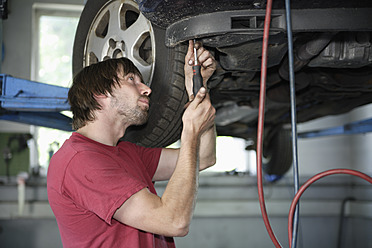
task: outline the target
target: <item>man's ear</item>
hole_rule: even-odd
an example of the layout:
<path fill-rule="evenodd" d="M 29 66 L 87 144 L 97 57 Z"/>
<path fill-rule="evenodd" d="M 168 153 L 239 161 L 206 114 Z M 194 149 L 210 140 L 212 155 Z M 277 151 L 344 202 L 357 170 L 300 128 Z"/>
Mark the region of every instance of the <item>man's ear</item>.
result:
<path fill-rule="evenodd" d="M 108 98 L 109 97 L 104 94 L 94 94 L 93 96 L 96 100 L 99 105 L 103 107 L 104 105 L 105 107 L 105 102 L 106 102 Z"/>
<path fill-rule="evenodd" d="M 108 97 L 104 94 L 93 94 L 94 98 L 98 100 L 98 99 L 102 98 L 106 98 Z"/>

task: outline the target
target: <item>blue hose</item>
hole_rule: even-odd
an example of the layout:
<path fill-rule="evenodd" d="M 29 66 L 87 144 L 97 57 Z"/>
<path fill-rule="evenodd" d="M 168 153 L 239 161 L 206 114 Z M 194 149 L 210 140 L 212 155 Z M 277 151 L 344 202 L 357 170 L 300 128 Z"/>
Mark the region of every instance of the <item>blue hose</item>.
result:
<path fill-rule="evenodd" d="M 293 43 L 292 34 L 290 0 L 285 0 L 286 12 L 287 35 L 288 43 L 288 49 L 289 69 L 290 91 L 291 113 L 292 140 L 293 156 L 293 165 L 294 187 L 294 193 L 296 194 L 299 189 L 299 177 L 298 166 L 297 143 L 297 134 L 296 111 L 296 105 L 295 88 L 294 65 Z M 297 203 L 294 216 L 293 223 L 292 246 L 292 248 L 296 248 L 298 230 L 299 214 L 299 203 Z"/>

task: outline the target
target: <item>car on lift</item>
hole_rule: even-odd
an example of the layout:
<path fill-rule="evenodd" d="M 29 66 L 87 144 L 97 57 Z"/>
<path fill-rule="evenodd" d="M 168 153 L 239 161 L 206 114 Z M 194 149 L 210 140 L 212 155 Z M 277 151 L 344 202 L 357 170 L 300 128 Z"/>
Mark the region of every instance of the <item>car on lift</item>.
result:
<path fill-rule="evenodd" d="M 205 47 L 211 51 L 218 62 L 218 68 L 208 83 L 212 103 L 216 109 L 216 122 L 217 134 L 221 136 L 232 136 L 254 141 L 257 136 L 258 102 L 260 79 L 262 40 L 266 1 L 256 0 L 216 0 L 212 2 L 205 0 L 196 1 L 190 0 L 88 0 L 81 15 L 75 38 L 73 52 L 73 74 L 88 65 L 110 58 L 125 56 L 131 59 L 141 72 L 146 82 L 152 89 L 149 122 L 142 126 L 130 128 L 123 139 L 145 146 L 166 146 L 176 141 L 179 137 L 182 126 L 181 116 L 188 97 L 185 92 L 183 68 L 188 39 L 196 39 L 202 42 Z M 291 5 L 297 118 L 297 122 L 301 123 L 320 117 L 345 113 L 355 108 L 372 102 L 372 50 L 371 46 L 372 16 L 372 4 L 371 0 L 348 1 L 344 0 L 336 1 L 331 0 L 311 1 L 292 0 Z M 266 173 L 270 175 L 283 175 L 290 167 L 292 163 L 291 135 L 288 126 L 290 122 L 290 109 L 287 36 L 284 1 L 274 1 L 272 10 L 268 54 L 263 165 Z"/>

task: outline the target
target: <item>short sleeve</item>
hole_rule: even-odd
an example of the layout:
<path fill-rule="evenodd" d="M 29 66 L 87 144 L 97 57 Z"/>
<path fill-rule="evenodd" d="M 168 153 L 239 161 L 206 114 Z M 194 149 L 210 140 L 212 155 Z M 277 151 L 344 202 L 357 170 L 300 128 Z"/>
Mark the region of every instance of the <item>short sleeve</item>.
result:
<path fill-rule="evenodd" d="M 137 146 L 137 151 L 140 155 L 140 159 L 141 158 L 149 173 L 150 178 L 153 178 L 154 175 L 158 166 L 159 161 L 162 149 L 163 148 L 148 148 L 140 146 Z"/>
<path fill-rule="evenodd" d="M 96 152 L 87 151 L 85 152 L 77 153 L 70 162 L 67 169 L 63 187 L 66 194 L 73 200 L 75 204 L 94 213 L 110 225 L 112 217 L 116 210 L 131 196 L 135 193 L 144 188 L 146 184 L 128 174 L 124 167 L 118 163 L 109 156 Z"/>

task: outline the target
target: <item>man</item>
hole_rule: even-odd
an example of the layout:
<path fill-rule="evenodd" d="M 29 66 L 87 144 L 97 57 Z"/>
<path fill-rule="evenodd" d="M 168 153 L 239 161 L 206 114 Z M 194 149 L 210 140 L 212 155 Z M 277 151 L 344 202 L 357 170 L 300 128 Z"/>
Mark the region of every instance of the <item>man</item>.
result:
<path fill-rule="evenodd" d="M 145 148 L 126 142 L 119 142 L 127 127 L 134 125 L 140 125 L 146 122 L 151 89 L 144 84 L 139 70 L 126 58 L 103 61 L 85 68 L 75 77 L 68 96 L 73 114 L 73 126 L 75 131 L 51 160 L 48 172 L 48 198 L 58 224 L 64 247 L 174 247 L 173 237 L 187 235 L 195 203 L 198 184 L 198 171 L 211 166 L 215 163 L 215 131 L 214 122 L 215 110 L 212 106 L 207 91 L 203 86 L 195 97 L 191 94 L 192 85 L 193 43 L 190 41 L 188 51 L 185 57 L 185 85 L 191 99 L 182 117 L 183 125 L 180 149 L 152 148 Z M 202 73 L 204 84 L 216 69 L 216 63 L 212 55 L 200 45 L 198 49 L 198 59 L 202 66 Z M 170 179 L 162 196 L 157 196 L 153 182 Z"/>

